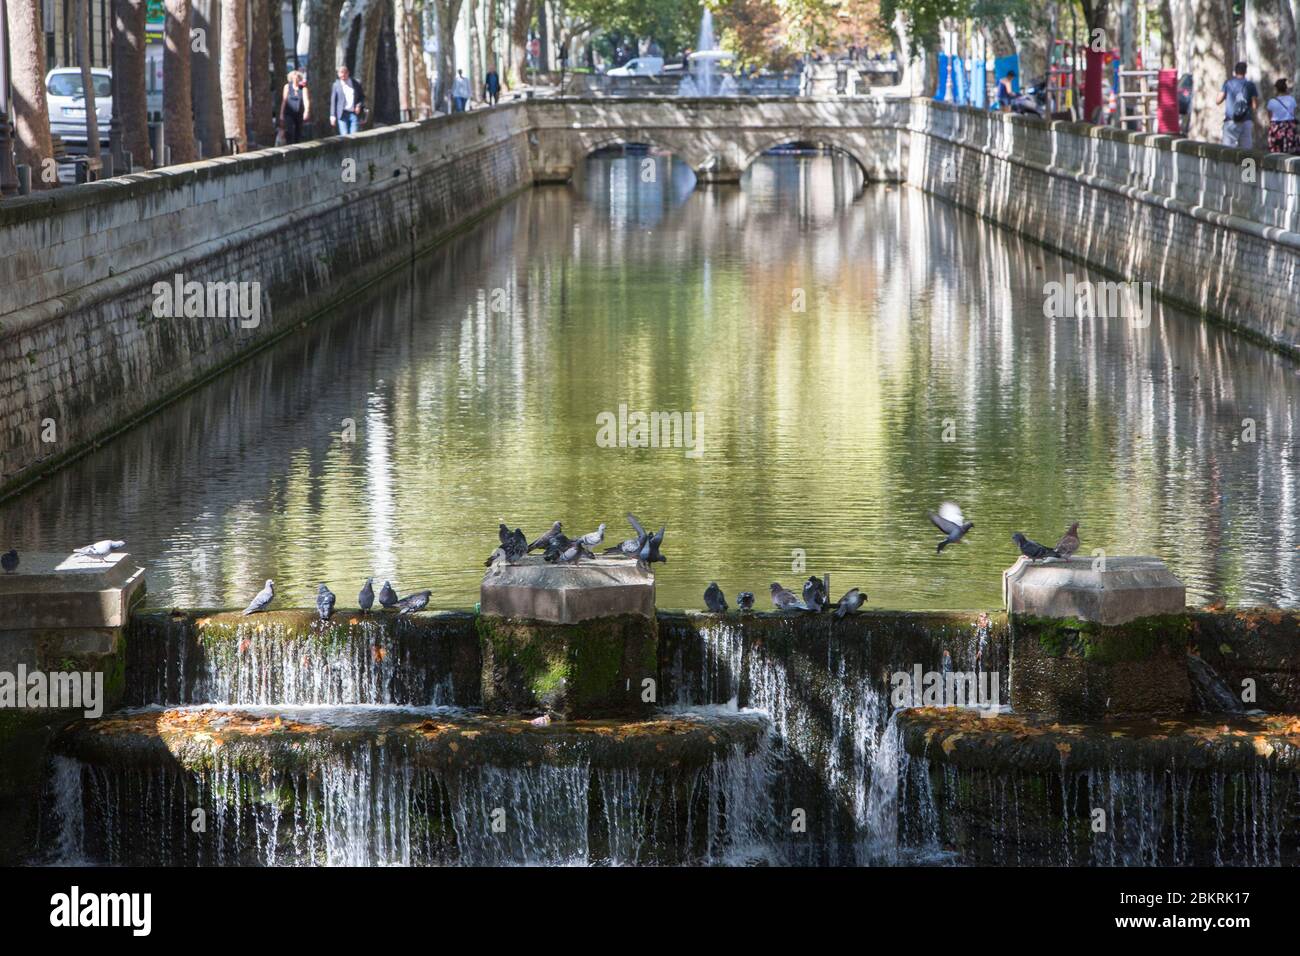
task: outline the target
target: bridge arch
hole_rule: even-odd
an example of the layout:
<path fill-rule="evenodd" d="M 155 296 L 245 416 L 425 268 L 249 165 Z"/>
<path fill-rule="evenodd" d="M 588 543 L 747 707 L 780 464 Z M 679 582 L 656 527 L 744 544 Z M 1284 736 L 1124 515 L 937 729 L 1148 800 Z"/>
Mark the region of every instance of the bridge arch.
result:
<path fill-rule="evenodd" d="M 741 172 L 747 171 L 758 158 L 775 148 L 788 145 L 799 145 L 829 149 L 842 154 L 851 159 L 861 172 L 864 183 L 871 181 L 871 166 L 861 151 L 843 137 L 818 131 L 804 130 L 787 130 L 774 132 L 758 140 L 759 145 L 745 153 L 740 166 Z"/>
<path fill-rule="evenodd" d="M 649 132 L 639 129 L 616 130 L 604 129 L 589 135 L 580 135 L 575 160 L 584 161 L 592 155 L 603 150 L 626 146 L 643 145 L 669 153 L 688 165 L 698 178 L 700 172 L 710 161 L 710 154 L 693 145 L 688 145 L 681 139 L 658 130 Z"/>

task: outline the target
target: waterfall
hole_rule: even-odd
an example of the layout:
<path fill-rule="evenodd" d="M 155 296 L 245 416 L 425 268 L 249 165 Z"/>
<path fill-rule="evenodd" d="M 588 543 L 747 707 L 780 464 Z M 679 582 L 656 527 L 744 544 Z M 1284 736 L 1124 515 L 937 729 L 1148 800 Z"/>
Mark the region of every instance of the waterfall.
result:
<path fill-rule="evenodd" d="M 1220 675 L 1198 655 L 1188 653 L 1186 656 L 1189 673 L 1200 711 L 1207 714 L 1238 714 L 1245 713 L 1245 708 L 1240 698 L 1234 694 Z"/>

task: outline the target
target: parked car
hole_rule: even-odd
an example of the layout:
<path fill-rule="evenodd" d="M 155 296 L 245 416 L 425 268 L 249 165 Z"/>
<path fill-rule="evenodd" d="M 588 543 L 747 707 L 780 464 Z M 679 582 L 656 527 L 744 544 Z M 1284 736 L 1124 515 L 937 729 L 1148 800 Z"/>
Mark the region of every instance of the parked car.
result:
<path fill-rule="evenodd" d="M 664 58 L 646 56 L 632 59 L 622 66 L 608 70 L 606 75 L 613 77 L 646 76 L 660 75 L 664 70 Z"/>
<path fill-rule="evenodd" d="M 51 69 L 46 76 L 47 103 L 51 132 L 63 139 L 70 153 L 85 154 L 87 141 L 87 122 L 84 90 L 80 68 L 72 67 Z M 112 76 L 110 70 L 97 68 L 91 70 L 101 148 L 108 148 L 112 108 Z"/>

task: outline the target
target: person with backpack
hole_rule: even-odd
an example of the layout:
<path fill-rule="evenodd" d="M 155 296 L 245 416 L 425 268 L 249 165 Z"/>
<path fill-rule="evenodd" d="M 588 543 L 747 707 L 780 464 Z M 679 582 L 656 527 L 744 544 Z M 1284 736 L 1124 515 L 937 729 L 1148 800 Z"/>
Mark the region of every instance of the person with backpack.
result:
<path fill-rule="evenodd" d="M 1296 98 L 1288 92 L 1288 82 L 1284 77 L 1275 81 L 1275 96 L 1265 104 L 1271 118 L 1267 135 L 1269 152 L 1292 154 L 1300 153 L 1300 137 L 1297 133 L 1296 120 Z"/>
<path fill-rule="evenodd" d="M 1215 104 L 1226 104 L 1222 138 L 1222 145 L 1249 150 L 1253 148 L 1253 128 L 1254 116 L 1258 106 L 1259 93 L 1254 83 L 1246 78 L 1247 64 L 1239 61 L 1234 68 L 1234 76 L 1225 82 Z"/>

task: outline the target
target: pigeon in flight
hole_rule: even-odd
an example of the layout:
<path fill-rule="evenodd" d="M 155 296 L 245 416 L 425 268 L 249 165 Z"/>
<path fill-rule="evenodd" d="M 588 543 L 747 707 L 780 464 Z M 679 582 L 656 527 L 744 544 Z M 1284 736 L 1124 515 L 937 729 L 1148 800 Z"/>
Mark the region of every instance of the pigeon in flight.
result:
<path fill-rule="evenodd" d="M 382 607 L 391 608 L 397 605 L 398 601 L 398 595 L 391 586 L 390 582 L 386 580 L 383 585 L 379 593 L 379 601 Z"/>
<path fill-rule="evenodd" d="M 1052 557 L 1061 558 L 1060 554 L 1055 551 L 1029 539 L 1019 532 L 1014 532 L 1012 537 L 1023 555 L 1033 561 Z"/>
<path fill-rule="evenodd" d="M 324 582 L 319 584 L 316 600 L 316 605 L 321 620 L 328 620 L 332 617 L 336 601 L 336 596 L 330 590 Z"/>
<path fill-rule="evenodd" d="M 659 549 L 666 531 L 666 525 L 663 525 L 655 535 L 648 535 L 638 555 L 638 562 L 644 567 L 648 567 L 655 562 L 666 563 L 668 559 L 660 553 Z"/>
<path fill-rule="evenodd" d="M 737 595 L 738 608 L 742 611 L 752 611 L 755 599 L 753 592 L 743 591 Z"/>
<path fill-rule="evenodd" d="M 635 533 L 635 537 L 628 539 L 613 547 L 605 549 L 604 554 L 614 554 L 619 553 L 629 556 L 638 556 L 645 543 L 647 535 L 641 522 L 629 511 L 626 516 Z"/>
<path fill-rule="evenodd" d="M 810 576 L 803 586 L 802 590 L 804 603 L 810 611 L 819 612 L 824 610 L 827 604 L 828 598 L 825 585 L 823 581 L 814 576 Z"/>
<path fill-rule="evenodd" d="M 518 527 L 512 533 L 505 524 L 501 522 L 499 529 L 500 550 L 508 562 L 513 563 L 523 557 L 528 552 L 528 545 L 527 538 Z"/>
<path fill-rule="evenodd" d="M 271 602 L 274 596 L 273 580 L 267 579 L 263 588 L 242 613 L 246 616 L 265 610 Z"/>
<path fill-rule="evenodd" d="M 1059 541 L 1055 549 L 1059 556 L 1067 560 L 1074 555 L 1080 545 L 1080 540 L 1078 536 L 1078 522 L 1074 522 L 1063 537 Z"/>
<path fill-rule="evenodd" d="M 945 536 L 944 540 L 940 541 L 935 552 L 940 554 L 946 546 L 960 541 L 965 534 L 974 527 L 973 522 L 966 522 L 959 506 L 951 502 L 943 502 L 938 509 L 938 513 L 930 513 L 929 517 L 931 521 Z"/>
<path fill-rule="evenodd" d="M 94 557 L 104 560 L 113 552 L 125 547 L 125 541 L 108 539 L 99 541 L 87 546 L 75 549 L 73 553 L 81 556 Z"/>
<path fill-rule="evenodd" d="M 429 590 L 419 591 L 397 601 L 396 605 L 399 609 L 399 616 L 424 609 L 428 604 L 431 593 Z"/>
<path fill-rule="evenodd" d="M 606 525 L 603 521 L 599 525 L 597 530 L 586 534 L 577 539 L 581 544 L 587 548 L 593 548 L 600 545 L 603 541 L 606 529 Z"/>
<path fill-rule="evenodd" d="M 772 604 L 779 610 L 809 610 L 808 606 L 790 591 L 784 588 L 779 583 L 773 582 L 770 587 Z"/>
<path fill-rule="evenodd" d="M 358 605 L 363 614 L 368 613 L 373 606 L 375 598 L 374 591 L 372 585 L 372 578 L 367 578 L 358 596 Z"/>
<path fill-rule="evenodd" d="M 865 602 L 868 596 L 856 588 L 852 588 L 840 599 L 833 615 L 838 619 L 842 619 L 848 615 L 856 612 Z"/>
<path fill-rule="evenodd" d="M 724 614 L 728 609 L 728 605 L 724 594 L 716 582 L 711 582 L 704 594 L 704 600 L 710 612 L 720 614 Z"/>
<path fill-rule="evenodd" d="M 547 532 L 527 546 L 527 552 L 531 552 L 539 549 L 546 550 L 553 540 L 561 536 L 561 521 L 555 521 Z"/>
<path fill-rule="evenodd" d="M 16 549 L 11 549 L 0 557 L 0 567 L 6 573 L 13 573 L 19 565 L 19 555 Z"/>

